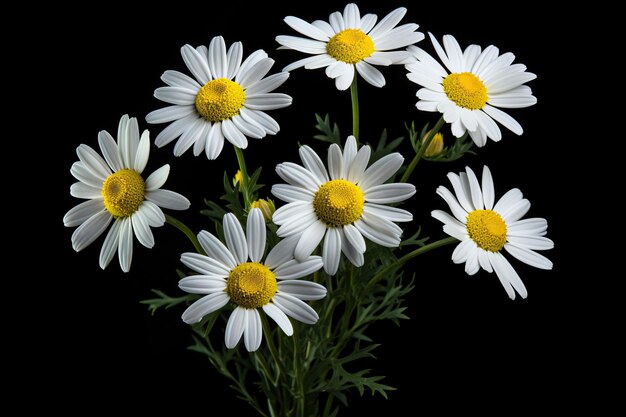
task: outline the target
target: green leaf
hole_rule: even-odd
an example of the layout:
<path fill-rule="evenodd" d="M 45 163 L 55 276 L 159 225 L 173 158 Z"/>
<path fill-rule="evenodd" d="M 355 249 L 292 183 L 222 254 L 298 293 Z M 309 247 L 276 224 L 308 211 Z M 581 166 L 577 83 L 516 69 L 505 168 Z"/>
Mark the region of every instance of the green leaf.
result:
<path fill-rule="evenodd" d="M 341 140 L 339 128 L 337 124 L 333 123 L 331 127 L 330 118 L 328 114 L 323 118 L 317 114 L 314 115 L 318 123 L 314 126 L 322 133 L 312 137 L 325 142 L 336 143 L 337 145 L 341 145 Z"/>
<path fill-rule="evenodd" d="M 141 305 L 142 304 L 148 305 L 148 308 L 152 315 L 160 308 L 168 309 L 176 305 L 187 302 L 192 302 L 199 298 L 194 294 L 189 294 L 179 297 L 170 297 L 160 290 L 152 289 L 151 291 L 156 294 L 158 298 L 149 299 L 140 301 Z"/>

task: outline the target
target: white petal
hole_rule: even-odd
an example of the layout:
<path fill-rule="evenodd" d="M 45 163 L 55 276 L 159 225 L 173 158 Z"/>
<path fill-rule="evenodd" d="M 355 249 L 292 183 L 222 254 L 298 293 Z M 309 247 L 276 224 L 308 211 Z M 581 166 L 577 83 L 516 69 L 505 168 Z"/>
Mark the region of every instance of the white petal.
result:
<path fill-rule="evenodd" d="M 480 265 L 478 259 L 478 252 L 483 249 L 475 249 L 477 250 L 469 251 L 467 259 L 465 263 L 465 272 L 469 275 L 475 275 L 480 269 Z"/>
<path fill-rule="evenodd" d="M 120 222 L 114 221 L 109 231 L 106 236 L 101 249 L 99 259 L 99 265 L 101 269 L 105 269 L 109 264 L 117 251 L 119 243 L 119 232 Z"/>
<path fill-rule="evenodd" d="M 463 53 L 460 46 L 454 37 L 450 35 L 443 35 L 443 42 L 446 53 L 449 60 L 449 64 L 448 67 L 452 73 L 457 73 L 462 72 L 467 70 L 463 65 L 464 62 L 463 57 Z"/>
<path fill-rule="evenodd" d="M 277 279 L 282 280 L 289 280 L 298 279 L 312 274 L 322 268 L 323 264 L 322 258 L 318 256 L 311 256 L 300 262 L 294 259 L 292 259 L 283 263 L 273 271 Z"/>
<path fill-rule="evenodd" d="M 227 348 L 231 349 L 235 347 L 241 338 L 245 328 L 246 324 L 246 310 L 240 307 L 236 307 L 231 314 L 228 320 L 227 325 L 225 331 L 225 344 Z"/>
<path fill-rule="evenodd" d="M 276 170 L 277 174 L 285 181 L 292 185 L 301 187 L 307 190 L 317 191 L 322 184 L 321 180 L 312 172 L 301 166 L 291 162 L 285 162 L 277 165 Z"/>
<path fill-rule="evenodd" d="M 478 122 L 475 113 L 480 113 L 480 110 L 472 110 L 461 108 L 460 111 L 460 119 L 463 124 L 466 128 L 468 130 L 472 132 L 478 128 Z"/>
<path fill-rule="evenodd" d="M 151 227 L 158 227 L 162 226 L 165 222 L 165 216 L 161 209 L 155 204 L 149 201 L 144 201 L 139 208 L 138 211 L 148 222 Z"/>
<path fill-rule="evenodd" d="M 301 201 L 312 202 L 314 196 L 314 192 L 301 187 L 291 185 L 287 184 L 274 184 L 271 190 L 272 194 L 278 198 L 286 202 L 297 202 Z"/>
<path fill-rule="evenodd" d="M 364 33 L 369 33 L 371 30 L 375 25 L 377 21 L 377 15 L 373 14 L 367 14 L 361 17 L 360 28 Z"/>
<path fill-rule="evenodd" d="M 181 55 L 187 67 L 201 85 L 205 85 L 212 78 L 210 72 L 206 58 L 201 56 L 199 52 L 188 44 L 186 44 L 181 49 Z"/>
<path fill-rule="evenodd" d="M 541 236 L 545 235 L 548 226 L 546 220 L 542 218 L 526 218 L 528 219 L 523 219 L 516 222 L 512 222 L 511 224 L 507 224 L 507 236 Z"/>
<path fill-rule="evenodd" d="M 342 235 L 341 249 L 344 254 L 351 263 L 355 266 L 359 267 L 363 266 L 364 262 L 364 257 L 363 252 L 358 250 L 348 241 L 345 232 Z"/>
<path fill-rule="evenodd" d="M 344 225 L 343 228 L 343 233 L 345 236 L 345 238 L 356 251 L 363 253 L 366 249 L 366 244 L 364 238 L 358 230 L 354 225 Z"/>
<path fill-rule="evenodd" d="M 510 72 L 493 80 L 488 80 L 490 81 L 485 83 L 488 87 L 488 92 L 493 94 L 497 94 L 509 91 L 518 87 L 525 83 L 530 81 L 536 79 L 536 75 L 532 73 L 528 72 Z"/>
<path fill-rule="evenodd" d="M 203 131 L 204 126 L 207 122 L 201 118 L 195 118 L 186 128 L 176 143 L 174 147 L 173 152 L 175 156 L 180 156 L 193 146 L 198 140 Z"/>
<path fill-rule="evenodd" d="M 246 120 L 240 115 L 234 115 L 231 119 L 237 129 L 246 136 L 252 138 L 258 139 L 262 138 L 266 136 L 266 131 L 260 126 L 256 123 L 253 122 L 251 123 Z"/>
<path fill-rule="evenodd" d="M 259 63 L 259 62 L 268 58 L 268 54 L 263 50 L 259 49 L 250 54 L 242 63 L 235 77 L 235 81 L 241 84 L 240 81 L 241 74 L 245 75 L 251 71 L 255 64 Z M 263 77 L 261 76 L 259 79 Z"/>
<path fill-rule="evenodd" d="M 500 214 L 504 221 L 508 224 L 516 221 L 523 217 L 527 213 L 531 206 L 530 202 L 526 199 L 522 199 L 522 200 L 512 206 L 507 210 L 503 210 Z"/>
<path fill-rule="evenodd" d="M 319 220 L 312 223 L 308 228 L 304 230 L 294 252 L 294 257 L 298 260 L 303 261 L 310 256 L 313 251 L 318 245 L 326 232 L 326 225 L 321 221 Z"/>
<path fill-rule="evenodd" d="M 182 320 L 188 324 L 192 324 L 200 322 L 204 316 L 213 312 L 221 308 L 227 304 L 229 300 L 228 296 L 224 291 L 207 295 L 194 302 L 193 304 L 186 309 L 182 315 Z"/>
<path fill-rule="evenodd" d="M 468 212 L 472 212 L 475 208 L 471 200 L 471 192 L 467 178 L 466 174 L 462 173 L 462 176 L 449 172 L 447 176 L 452 186 L 459 204 Z"/>
<path fill-rule="evenodd" d="M 398 153 L 392 153 L 381 158 L 369 167 L 363 174 L 363 180 L 358 184 L 364 193 L 368 193 L 368 190 L 373 187 L 382 184 L 395 174 L 402 165 L 404 158 Z"/>
<path fill-rule="evenodd" d="M 523 108 L 531 106 L 537 103 L 537 98 L 533 96 L 511 96 L 507 97 L 503 95 L 502 97 L 490 97 L 487 103 L 491 105 L 496 107 L 507 108 Z"/>
<path fill-rule="evenodd" d="M 360 20 L 360 13 L 358 7 L 354 3 L 350 3 L 345 6 L 342 17 L 343 15 L 344 23 L 346 28 L 359 28 Z"/>
<path fill-rule="evenodd" d="M 264 254 L 266 241 L 266 229 L 265 220 L 261 210 L 257 208 L 252 208 L 248 214 L 246 232 L 246 238 L 248 245 L 248 252 L 251 262 L 260 262 Z"/>
<path fill-rule="evenodd" d="M 168 179 L 170 168 L 169 164 L 166 164 L 152 173 L 145 181 L 145 190 L 149 192 L 158 189 L 163 186 L 167 179 Z"/>
<path fill-rule="evenodd" d="M 138 240 L 144 247 L 148 248 L 152 248 L 154 245 L 154 237 L 149 225 L 148 219 L 143 216 L 140 212 L 137 212 L 131 216 L 132 226 L 134 233 Z"/>
<path fill-rule="evenodd" d="M 412 23 L 408 23 L 393 29 L 385 34 L 374 39 L 375 47 L 377 51 L 385 51 L 393 49 L 402 48 L 420 41 L 424 39 L 424 34 L 415 30 L 418 30 L 419 25 Z"/>
<path fill-rule="evenodd" d="M 197 91 L 188 90 L 184 88 L 178 87 L 171 87 L 167 86 L 157 88 L 154 92 L 154 97 L 158 99 L 167 103 L 175 105 L 188 106 L 194 105 L 197 93 Z"/>
<path fill-rule="evenodd" d="M 342 162 L 341 177 L 345 179 L 348 177 L 348 171 L 357 153 L 357 146 L 355 137 L 351 134 L 346 140 L 342 155 Z"/>
<path fill-rule="evenodd" d="M 220 154 L 223 148 L 224 144 L 224 137 L 222 131 L 221 123 L 216 123 L 211 126 L 206 139 L 205 152 L 209 160 L 215 160 Z"/>
<path fill-rule="evenodd" d="M 69 227 L 78 226 L 93 216 L 105 210 L 103 199 L 99 198 L 83 202 L 74 207 L 67 212 L 63 219 L 64 226 Z"/>
<path fill-rule="evenodd" d="M 118 133 L 117 138 L 119 151 L 125 168 L 131 168 L 134 164 L 135 151 L 134 140 L 135 129 L 138 131 L 137 123 L 135 118 L 129 118 L 128 115 L 123 115 L 118 125 Z"/>
<path fill-rule="evenodd" d="M 329 38 L 335 35 L 335 33 L 336 33 L 332 27 L 328 22 L 321 20 L 316 20 L 311 23 L 314 27 L 315 27 L 319 29 Z"/>
<path fill-rule="evenodd" d="M 243 108 L 240 109 L 240 114 L 244 119 L 250 123 L 255 123 L 262 127 L 268 134 L 276 134 L 280 129 L 279 125 L 272 117 L 261 111 Z"/>
<path fill-rule="evenodd" d="M 329 37 L 327 33 L 315 26 L 299 18 L 292 16 L 288 16 L 283 19 L 287 24 L 295 30 L 304 35 L 319 41 L 323 41 L 324 42 L 329 40 Z"/>
<path fill-rule="evenodd" d="M 517 135 L 521 135 L 523 133 L 523 129 L 519 123 L 512 117 L 506 113 L 498 109 L 487 104 L 481 109 L 487 114 Z"/>
<path fill-rule="evenodd" d="M 364 61 L 360 61 L 355 66 L 357 71 L 363 78 L 367 82 L 372 85 L 376 87 L 381 88 L 386 84 L 386 80 L 381 72 L 373 66 Z"/>
<path fill-rule="evenodd" d="M 310 227 L 313 223 L 318 221 L 318 217 L 313 210 L 308 210 L 304 212 L 297 216 L 293 216 L 281 224 L 276 233 L 280 237 L 284 237 L 302 233 L 305 230 Z"/>
<path fill-rule="evenodd" d="M 282 85 L 289 77 L 289 72 L 280 72 L 267 77 L 257 82 L 246 89 L 245 93 L 246 97 L 255 95 L 256 94 L 261 94 L 268 93 L 274 90 Z"/>
<path fill-rule="evenodd" d="M 196 110 L 195 105 L 173 105 L 149 112 L 145 119 L 148 123 L 152 124 L 165 123 L 180 119 L 186 117 L 191 114 L 194 114 Z"/>
<path fill-rule="evenodd" d="M 265 77 L 273 65 L 275 60 L 268 58 L 261 58 L 256 62 L 246 67 L 242 67 L 234 80 L 245 90 L 258 82 Z M 247 96 L 246 101 L 247 103 Z"/>
<path fill-rule="evenodd" d="M 233 255 L 223 243 L 215 236 L 203 230 L 198 235 L 198 240 L 208 257 L 214 258 L 219 262 L 224 265 L 230 270 L 236 267 L 237 263 Z"/>
<path fill-rule="evenodd" d="M 334 12 L 329 15 L 329 22 L 334 32 L 337 33 L 345 29 L 346 29 L 342 14 L 339 12 Z"/>
<path fill-rule="evenodd" d="M 157 189 L 157 190 L 146 192 L 145 198 L 149 201 L 151 201 L 161 207 L 174 210 L 185 210 L 189 208 L 190 204 L 189 200 L 180 194 L 169 190 L 163 189 Z"/>
<path fill-rule="evenodd" d="M 347 90 L 350 86 L 354 79 L 354 65 L 348 65 L 343 68 L 341 73 L 335 79 L 335 83 L 336 87 L 339 91 L 343 91 Z"/>
<path fill-rule="evenodd" d="M 293 255 L 295 248 L 300 236 L 298 235 L 292 235 L 288 237 L 281 240 L 271 249 L 266 258 L 264 264 L 267 267 L 272 270 L 280 266 L 293 258 Z"/>
<path fill-rule="evenodd" d="M 470 189 L 470 194 L 474 208 L 481 211 L 484 207 L 483 198 L 479 183 L 477 178 L 475 174 L 472 169 L 466 166 L 466 171 Z"/>
<path fill-rule="evenodd" d="M 324 67 L 333 63 L 337 62 L 332 56 L 329 61 L 329 55 L 325 54 L 321 54 L 304 58 L 296 61 L 284 67 L 281 71 L 289 72 L 302 67 L 309 68 L 309 65 L 311 65 L 310 69 L 314 69 Z"/>
<path fill-rule="evenodd" d="M 199 294 L 211 294 L 225 291 L 226 287 L 226 279 L 211 276 L 194 275 L 183 278 L 179 281 L 178 285 L 180 289 L 188 293 Z"/>
<path fill-rule="evenodd" d="M 394 10 L 384 17 L 368 34 L 372 38 L 374 39 L 386 33 L 397 25 L 406 13 L 407 9 L 403 7 L 401 7 Z"/>
<path fill-rule="evenodd" d="M 214 79 L 226 77 L 228 73 L 228 62 L 226 54 L 226 46 L 222 36 L 215 36 L 210 42 L 208 50 L 208 64 L 211 73 Z"/>
<path fill-rule="evenodd" d="M 451 258 L 454 263 L 458 264 L 466 262 L 472 252 L 475 252 L 479 250 L 474 242 L 470 239 L 465 239 L 460 242 L 455 248 L 452 254 Z"/>
<path fill-rule="evenodd" d="M 477 253 L 477 257 L 480 268 L 481 268 L 490 273 L 494 272 L 493 271 L 493 270 L 489 256 L 486 251 L 482 250 L 479 250 L 475 253 Z"/>
<path fill-rule="evenodd" d="M 181 262 L 188 267 L 202 275 L 225 279 L 229 274 L 231 268 L 225 265 L 218 260 L 205 255 L 193 252 L 186 252 L 181 255 Z"/>
<path fill-rule="evenodd" d="M 455 238 L 461 241 L 467 239 L 468 235 L 466 228 L 463 226 L 459 226 L 458 221 L 455 223 L 448 223 L 443 225 L 443 231 L 450 236 Z"/>
<path fill-rule="evenodd" d="M 102 187 L 94 187 L 83 182 L 76 182 L 70 186 L 70 194 L 72 197 L 88 199 L 90 200 L 94 199 L 102 201 Z"/>
<path fill-rule="evenodd" d="M 135 155 L 133 169 L 140 174 L 142 173 L 146 166 L 149 158 L 150 152 L 150 139 L 148 130 L 144 130 L 139 141 Z"/>
<path fill-rule="evenodd" d="M 444 50 L 441 46 L 440 44 L 434 36 L 429 32 L 429 36 L 437 54 L 444 66 L 452 72 L 454 72 L 451 68 L 450 62 Z"/>
<path fill-rule="evenodd" d="M 125 272 L 129 272 L 133 255 L 133 235 L 132 226 L 130 218 L 117 219 L 120 224 L 119 235 L 118 256 L 121 269 Z"/>
<path fill-rule="evenodd" d="M 522 247 L 533 250 L 548 250 L 554 248 L 554 243 L 551 239 L 541 236 L 515 236 L 507 235 L 507 240 L 513 245 L 518 247 Z"/>
<path fill-rule="evenodd" d="M 465 224 L 468 213 L 463 208 L 449 190 L 445 187 L 439 186 L 436 191 L 446 202 L 450 208 L 454 217 L 462 223 Z"/>
<path fill-rule="evenodd" d="M 373 225 L 367 223 L 361 220 L 357 220 L 354 224 L 360 233 L 366 238 L 375 243 L 385 247 L 397 247 L 400 243 L 400 238 L 393 232 L 383 230 L 373 227 Z"/>
<path fill-rule="evenodd" d="M 439 84 L 441 83 L 442 79 L 448 75 L 448 71 L 434 58 L 428 53 L 419 47 L 413 46 L 408 46 L 407 51 L 417 59 L 424 66 L 415 66 L 417 67 L 410 66 L 406 68 L 414 72 L 421 72 L 416 70 L 419 68 L 423 68 L 423 72 L 428 71 L 428 77 Z"/>
<path fill-rule="evenodd" d="M 504 248 L 506 251 L 519 260 L 531 266 L 538 268 L 548 270 L 552 270 L 553 264 L 549 259 L 542 255 L 528 248 L 512 244 L 505 244 Z"/>
<path fill-rule="evenodd" d="M 513 188 L 503 195 L 494 206 L 493 211 L 500 213 L 509 209 L 523 199 L 523 195 L 521 191 L 517 188 Z"/>
<path fill-rule="evenodd" d="M 240 222 L 233 213 L 228 213 L 224 215 L 223 220 L 224 237 L 228 248 L 233 255 L 237 264 L 241 264 L 247 262 L 248 258 L 248 244 Z"/>
<path fill-rule="evenodd" d="M 307 145 L 304 145 L 299 148 L 299 154 L 305 168 L 313 174 L 318 180 L 320 184 L 324 183 L 329 181 L 329 177 L 325 167 L 321 159 L 316 152 Z"/>
<path fill-rule="evenodd" d="M 308 305 L 299 299 L 288 294 L 281 293 L 277 293 L 272 300 L 273 304 L 289 316 L 297 320 L 306 324 L 315 324 L 319 317 L 315 311 Z"/>
<path fill-rule="evenodd" d="M 245 107 L 249 108 L 249 109 L 265 111 L 283 108 L 289 106 L 292 102 L 291 96 L 283 93 L 258 93 L 260 94 L 247 95 L 245 99 Z"/>
<path fill-rule="evenodd" d="M 394 203 L 406 200 L 415 194 L 416 190 L 413 184 L 405 183 L 389 183 L 370 187 L 365 194 L 365 200 L 372 203 L 385 204 Z"/>
<path fill-rule="evenodd" d="M 261 319 L 259 313 L 256 309 L 246 309 L 244 311 L 247 317 L 245 318 L 244 341 L 245 346 L 248 352 L 252 352 L 256 351 L 259 347 L 262 341 L 262 328 Z"/>
<path fill-rule="evenodd" d="M 305 301 L 312 300 L 319 300 L 325 297 L 327 292 L 326 288 L 323 286 L 314 282 L 298 280 L 292 280 L 288 281 L 282 281 L 278 283 L 278 288 L 280 292 L 289 294 L 297 298 Z"/>
<path fill-rule="evenodd" d="M 360 183 L 364 177 L 364 173 L 367 167 L 371 154 L 371 150 L 370 146 L 366 145 L 361 147 L 348 168 L 347 176 L 347 180 L 356 184 Z"/>
<path fill-rule="evenodd" d="M 154 142 L 157 147 L 163 147 L 171 142 L 179 136 L 191 126 L 193 125 L 198 118 L 197 114 L 195 112 L 181 119 L 175 121 L 170 124 L 161 131 L 156 137 Z"/>
<path fill-rule="evenodd" d="M 245 136 L 234 124 L 231 120 L 227 119 L 219 123 L 214 124 L 214 128 L 221 127 L 221 133 L 223 137 L 233 144 L 239 148 L 244 149 L 248 147 L 248 142 Z M 210 133 L 213 134 L 213 129 Z M 217 144 L 221 143 L 218 140 Z"/>
<path fill-rule="evenodd" d="M 71 238 L 73 249 L 78 252 L 90 245 L 95 240 L 104 232 L 112 220 L 112 216 L 106 211 L 104 210 L 90 217 L 79 226 L 73 233 Z"/>
<path fill-rule="evenodd" d="M 122 159 L 117 145 L 112 136 L 107 132 L 107 131 L 103 130 L 98 133 L 98 140 L 100 148 L 105 159 L 108 165 L 112 168 L 114 172 L 118 171 L 124 168 Z"/>
<path fill-rule="evenodd" d="M 166 70 L 162 75 L 160 79 L 170 86 L 185 88 L 192 91 L 198 91 L 202 86 L 195 80 L 187 75 L 175 70 Z"/>
<path fill-rule="evenodd" d="M 487 136 L 495 141 L 501 140 L 502 136 L 500 129 L 492 118 L 482 111 L 478 111 L 475 115 L 478 122 L 480 128 L 485 132 Z"/>
<path fill-rule="evenodd" d="M 327 231 L 324 240 L 322 254 L 325 272 L 330 275 L 334 275 L 337 271 L 339 264 L 341 253 L 341 235 L 338 228 L 330 227 Z"/>
<path fill-rule="evenodd" d="M 383 217 L 391 221 L 396 222 L 408 222 L 413 220 L 413 216 L 411 212 L 396 207 L 392 207 L 371 203 L 365 203 L 364 208 L 364 213 L 372 213 L 379 216 Z"/>
<path fill-rule="evenodd" d="M 502 254 L 498 252 L 499 253 L 487 252 L 488 255 L 494 270 L 511 299 L 515 298 L 514 288 L 519 293 L 522 298 L 526 298 L 528 294 L 526 289 L 518 274 Z"/>
<path fill-rule="evenodd" d="M 311 213 L 313 210 L 312 206 L 310 202 L 303 202 L 299 201 L 297 202 L 289 203 L 277 209 L 274 213 L 272 219 L 274 223 L 280 225 L 286 222 L 295 217 L 300 217 L 304 213 Z"/>
<path fill-rule="evenodd" d="M 97 152 L 87 145 L 82 144 L 77 147 L 76 152 L 84 167 L 91 173 L 99 179 L 103 181 L 112 173 L 106 162 Z"/>
<path fill-rule="evenodd" d="M 329 146 L 327 158 L 328 170 L 331 179 L 341 179 L 342 167 L 342 153 L 340 148 L 337 144 L 333 144 Z"/>
<path fill-rule="evenodd" d="M 441 210 L 433 210 L 431 213 L 432 217 L 444 223 L 444 225 L 449 226 L 454 230 L 452 236 L 460 240 L 464 240 L 467 236 L 466 227 L 463 223 L 460 222 L 454 217 L 448 213 Z M 445 230 L 451 230 L 449 229 L 444 229 Z"/>
<path fill-rule="evenodd" d="M 304 53 L 313 54 L 321 54 L 326 52 L 326 47 L 327 43 L 316 40 L 293 36 L 285 35 L 281 35 L 276 37 L 276 41 L 280 44 L 290 49 L 296 50 Z"/>
<path fill-rule="evenodd" d="M 268 303 L 262 307 L 264 311 L 269 317 L 273 319 L 287 336 L 293 335 L 293 327 L 290 321 L 286 315 L 277 307 L 273 303 Z"/>

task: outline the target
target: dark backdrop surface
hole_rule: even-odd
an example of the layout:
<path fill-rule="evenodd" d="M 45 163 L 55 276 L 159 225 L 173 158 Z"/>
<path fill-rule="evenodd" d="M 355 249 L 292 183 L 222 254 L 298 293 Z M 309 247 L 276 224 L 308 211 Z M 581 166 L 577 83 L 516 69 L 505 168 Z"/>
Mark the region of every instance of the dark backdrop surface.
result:
<path fill-rule="evenodd" d="M 464 48 L 471 43 L 499 46 L 501 52 L 512 51 L 539 78 L 529 83 L 539 103 L 531 108 L 509 110 L 526 130 L 520 138 L 503 128 L 503 140 L 451 164 L 420 163 L 413 178 L 418 192 L 407 204 L 426 237 L 442 238 L 441 224 L 429 216 L 430 210 L 448 208 L 435 193 L 437 185 L 448 184 L 445 173 L 462 171 L 467 164 L 479 173 L 484 163 L 491 167 L 498 196 L 517 186 L 533 204 L 527 216 L 547 218 L 555 249 L 543 253 L 554 262 L 554 271 L 541 271 L 512 260 L 529 291 L 528 299 L 509 300 L 496 277 L 483 271 L 471 278 L 449 260 L 453 247 L 441 248 L 408 264 L 406 273 L 416 273 L 415 288 L 406 301 L 408 319 L 398 327 L 386 322 L 372 329 L 373 338 L 381 343 L 376 360 L 364 361 L 362 365 L 388 377 L 385 382 L 398 388 L 388 399 L 352 393 L 346 415 L 377 415 L 388 410 L 402 414 L 445 414 L 452 412 L 498 413 L 510 409 L 522 411 L 559 410 L 587 403 L 587 397 L 577 392 L 592 380 L 585 375 L 596 365 L 579 347 L 588 341 L 585 306 L 574 302 L 580 284 L 574 273 L 576 238 L 570 227 L 571 205 L 578 204 L 568 189 L 568 173 L 559 166 L 567 140 L 559 114 L 569 103 L 563 94 L 562 62 L 569 59 L 562 46 L 565 36 L 556 17 L 537 7 L 504 8 L 465 2 L 463 6 L 395 1 L 358 3 L 362 13 L 376 13 L 380 19 L 399 5 L 409 9 L 402 23 L 415 22 L 439 38 L 452 33 Z M 180 318 L 182 306 L 151 315 L 139 301 L 151 297 L 151 287 L 175 294 L 180 254 L 192 249 L 182 235 L 169 226 L 153 230 L 157 245 L 150 251 L 136 243 L 131 273 L 123 274 L 115 258 L 104 272 L 97 266 L 102 237 L 81 253 L 72 251 L 70 239 L 73 229 L 62 227 L 62 215 L 79 202 L 69 196 L 71 164 L 77 159 L 75 149 L 81 142 L 97 148 L 97 133 L 103 129 L 115 134 L 121 114 L 138 117 L 140 130 L 149 128 L 153 139 L 165 125 L 148 125 L 143 118 L 149 112 L 165 105 L 152 96 L 164 70 L 173 69 L 188 73 L 179 52 L 182 44 L 207 45 L 213 36 L 223 35 L 227 44 L 243 41 L 244 57 L 261 48 L 277 61 L 270 74 L 305 55 L 292 51 L 277 50 L 276 35 L 297 35 L 281 19 L 290 14 L 311 22 L 343 8 L 344 2 L 315 3 L 297 2 L 282 6 L 271 3 L 179 3 L 141 8 L 100 4 L 88 10 L 67 10 L 66 17 L 51 22 L 48 63 L 53 69 L 48 86 L 59 100 L 48 125 L 55 138 L 54 193 L 58 202 L 49 213 L 53 230 L 47 241 L 54 248 L 56 277 L 45 282 L 51 318 L 44 329 L 49 347 L 38 353 L 47 366 L 40 384 L 63 391 L 49 401 L 61 410 L 79 411 L 77 397 L 95 407 L 152 411 L 176 407 L 178 414 L 195 413 L 217 414 L 216 408 L 228 410 L 228 415 L 252 415 L 202 355 L 189 351 L 190 333 Z M 298 162 L 297 143 L 309 143 L 322 155 L 327 145 L 310 139 L 316 132 L 314 115 L 329 113 L 346 137 L 351 125 L 349 92 L 338 92 L 322 70 L 295 70 L 280 90 L 294 97 L 291 107 L 268 112 L 281 124 L 280 134 L 251 142 L 246 152 L 250 169 L 262 166 L 266 193 L 278 179 L 273 168 L 282 161 Z M 188 153 L 174 158 L 172 144 L 160 149 L 152 146 L 147 173 L 168 162 L 172 169 L 166 187 L 190 198 L 192 208 L 178 216 L 197 231 L 211 226 L 198 213 L 205 198 L 218 199 L 224 170 L 232 177 L 237 168 L 234 152 L 227 144 L 217 162 Z M 359 80 L 362 141 L 375 141 L 385 127 L 391 137 L 406 136 L 405 122 L 434 123 L 438 116 L 415 110 L 417 85 L 407 80 L 403 66 L 381 68 L 388 84 L 379 90 Z M 434 54 L 428 37 L 418 45 Z M 409 154 L 407 143 L 400 150 Z"/>

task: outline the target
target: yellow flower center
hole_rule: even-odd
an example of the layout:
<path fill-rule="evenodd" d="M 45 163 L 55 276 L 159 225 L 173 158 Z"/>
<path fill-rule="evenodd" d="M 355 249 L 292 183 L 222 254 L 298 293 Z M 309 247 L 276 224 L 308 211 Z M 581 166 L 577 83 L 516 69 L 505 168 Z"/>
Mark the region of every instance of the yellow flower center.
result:
<path fill-rule="evenodd" d="M 226 291 L 232 302 L 241 307 L 249 309 L 253 309 L 261 307 L 269 303 L 272 298 L 277 291 L 277 281 L 274 273 L 265 266 L 259 263 L 253 262 L 249 262 L 238 265 L 230 271 L 227 281 L 227 286 Z"/>
<path fill-rule="evenodd" d="M 143 179 L 140 174 L 133 170 L 129 169 L 122 169 L 110 175 L 104 182 L 102 188 L 102 193 L 104 200 L 104 204 L 109 213 L 116 218 L 128 217 L 137 211 L 143 202 L 145 194 L 145 184 Z"/>
<path fill-rule="evenodd" d="M 467 218 L 466 227 L 470 238 L 482 249 L 492 252 L 497 252 L 501 250 L 506 242 L 507 232 L 507 227 L 505 222 L 497 212 L 490 210 L 474 210 L 468 214 Z"/>
<path fill-rule="evenodd" d="M 375 51 L 373 40 L 369 36 L 359 29 L 345 29 L 332 37 L 327 44 L 327 51 L 329 55 L 340 61 L 352 64 L 359 62 L 368 57 Z"/>
<path fill-rule="evenodd" d="M 447 76 L 443 81 L 443 88 L 448 98 L 460 107 L 466 108 L 472 110 L 482 109 L 488 100 L 487 89 L 483 82 L 475 75 L 469 72 L 453 73 Z"/>
<path fill-rule="evenodd" d="M 316 215 L 330 227 L 340 227 L 354 222 L 360 218 L 364 207 L 364 195 L 361 189 L 353 183 L 348 181 L 339 179 L 326 182 L 319 189 L 314 197 L 313 204 Z"/>
<path fill-rule="evenodd" d="M 237 83 L 225 78 L 218 78 L 207 82 L 199 91 L 195 100 L 195 105 L 197 110 L 203 118 L 210 122 L 217 122 L 228 119 L 238 114 L 245 101 L 245 94 L 243 88 Z"/>

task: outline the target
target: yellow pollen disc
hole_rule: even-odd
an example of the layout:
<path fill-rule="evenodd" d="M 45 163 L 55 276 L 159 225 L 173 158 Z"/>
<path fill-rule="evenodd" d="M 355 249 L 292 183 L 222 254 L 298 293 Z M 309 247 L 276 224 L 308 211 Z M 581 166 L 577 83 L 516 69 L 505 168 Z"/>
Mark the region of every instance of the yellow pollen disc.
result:
<path fill-rule="evenodd" d="M 116 218 L 128 217 L 137 211 L 143 202 L 145 194 L 145 184 L 143 179 L 140 174 L 133 170 L 129 169 L 122 169 L 109 176 L 104 182 L 102 188 L 102 193 L 104 200 L 104 204 L 109 213 Z"/>
<path fill-rule="evenodd" d="M 369 36 L 359 29 L 345 29 L 332 37 L 327 44 L 327 51 L 329 55 L 340 61 L 352 64 L 359 62 L 368 57 L 375 51 L 373 40 Z"/>
<path fill-rule="evenodd" d="M 490 210 L 474 210 L 468 214 L 466 226 L 470 238 L 482 249 L 492 252 L 497 252 L 501 250 L 506 242 L 507 232 L 507 227 L 505 222 L 497 212 Z"/>
<path fill-rule="evenodd" d="M 482 109 L 487 102 L 488 98 L 487 93 L 487 89 L 483 82 L 475 75 L 469 72 L 453 73 L 447 76 L 443 81 L 443 88 L 448 98 L 460 107 L 472 110 Z"/>
<path fill-rule="evenodd" d="M 277 281 L 274 273 L 265 266 L 259 263 L 253 262 L 248 262 L 239 265 L 230 271 L 227 281 L 227 286 L 226 291 L 233 303 L 243 308 L 252 309 L 258 308 L 268 304 L 277 291 Z"/>
<path fill-rule="evenodd" d="M 330 227 L 340 227 L 354 222 L 360 218 L 364 207 L 364 195 L 361 189 L 353 183 L 348 181 L 339 179 L 326 182 L 319 189 L 314 197 L 313 204 L 316 215 Z"/>
<path fill-rule="evenodd" d="M 207 82 L 199 91 L 196 97 L 195 102 L 196 109 L 203 118 L 210 122 L 217 122 L 228 119 L 238 114 L 245 101 L 245 94 L 243 88 L 237 83 L 225 78 L 218 78 Z"/>

